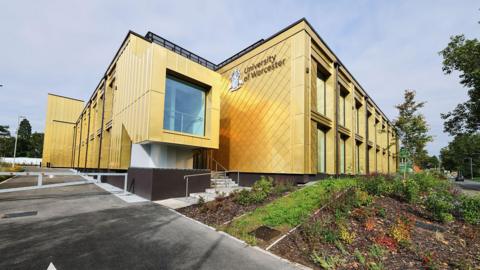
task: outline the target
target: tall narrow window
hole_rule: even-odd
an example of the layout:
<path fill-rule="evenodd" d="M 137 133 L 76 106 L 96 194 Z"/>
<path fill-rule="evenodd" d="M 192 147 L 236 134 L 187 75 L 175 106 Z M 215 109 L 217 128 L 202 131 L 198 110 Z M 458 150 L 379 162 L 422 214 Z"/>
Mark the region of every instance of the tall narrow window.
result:
<path fill-rule="evenodd" d="M 338 120 L 340 125 L 345 127 L 345 117 L 346 101 L 346 97 L 342 95 L 340 95 L 339 102 L 338 107 L 339 105 L 339 108 L 338 113 L 339 111 Z"/>
<path fill-rule="evenodd" d="M 359 134 L 360 134 L 360 106 L 357 106 L 355 111 L 356 125 L 356 133 Z"/>
<path fill-rule="evenodd" d="M 340 156 L 340 162 L 339 164 L 340 168 L 340 172 L 341 174 L 345 174 L 345 169 L 346 161 L 345 163 L 346 153 L 346 140 L 342 138 L 341 137 L 339 141 L 340 143 L 340 148 L 339 146 Z"/>
<path fill-rule="evenodd" d="M 167 75 L 166 84 L 165 104 L 164 115 L 164 129 L 170 130 L 202 136 L 204 135 L 205 123 L 205 90 L 201 87 L 172 76 Z"/>
<path fill-rule="evenodd" d="M 361 165 L 360 158 L 360 144 L 356 144 L 356 164 L 357 174 L 360 174 L 361 172 L 360 163 Z"/>
<path fill-rule="evenodd" d="M 320 173 L 324 173 L 326 172 L 325 168 L 326 158 L 326 146 L 325 148 L 326 142 L 326 136 L 325 131 L 321 130 L 322 129 L 317 129 L 317 161 L 317 172 Z"/>
<path fill-rule="evenodd" d="M 319 71 L 317 74 L 316 86 L 317 90 L 317 109 L 316 107 L 317 112 L 321 114 L 326 115 L 326 91 L 327 85 L 326 81 L 327 77 L 321 73 Z"/>

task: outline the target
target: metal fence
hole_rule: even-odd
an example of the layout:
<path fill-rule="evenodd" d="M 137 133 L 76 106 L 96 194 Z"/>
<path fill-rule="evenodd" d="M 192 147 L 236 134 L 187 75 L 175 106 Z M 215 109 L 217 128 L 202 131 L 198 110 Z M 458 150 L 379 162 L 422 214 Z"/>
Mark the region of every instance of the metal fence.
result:
<path fill-rule="evenodd" d="M 0 176 L 10 176 L 14 177 L 21 176 L 31 176 L 36 177 L 36 185 L 32 185 L 28 186 L 0 189 L 0 193 L 29 190 L 54 187 L 60 187 L 76 185 L 92 183 L 100 183 L 102 177 L 107 176 L 123 176 L 124 180 L 123 193 L 128 194 L 127 189 L 128 173 L 94 173 L 64 172 L 0 172 Z M 77 176 L 82 178 L 85 180 L 75 181 L 70 181 L 62 183 L 49 184 L 45 184 L 44 181 L 45 178 L 50 179 L 57 176 Z"/>

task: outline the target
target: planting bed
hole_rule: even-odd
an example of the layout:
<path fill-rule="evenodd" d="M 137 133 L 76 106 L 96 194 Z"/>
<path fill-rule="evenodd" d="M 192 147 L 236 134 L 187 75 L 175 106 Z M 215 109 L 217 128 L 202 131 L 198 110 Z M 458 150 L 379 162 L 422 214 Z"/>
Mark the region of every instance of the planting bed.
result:
<path fill-rule="evenodd" d="M 262 202 L 248 205 L 239 204 L 235 199 L 235 194 L 225 197 L 219 197 L 212 201 L 201 204 L 196 204 L 176 210 L 187 216 L 214 227 L 222 225 L 236 217 L 243 215 L 245 213 L 253 211 L 258 207 L 269 203 L 279 197 L 286 195 L 296 188 L 292 186 L 290 189 L 282 192 L 274 193 L 270 193 L 266 199 Z"/>
<path fill-rule="evenodd" d="M 480 226 L 469 225 L 459 221 L 443 224 L 431 221 L 427 212 L 422 208 L 405 203 L 389 197 L 377 197 L 371 204 L 355 208 L 354 206 L 345 208 L 341 202 L 318 213 L 301 225 L 298 229 L 274 246 L 270 251 L 284 258 L 318 269 L 480 269 Z"/>

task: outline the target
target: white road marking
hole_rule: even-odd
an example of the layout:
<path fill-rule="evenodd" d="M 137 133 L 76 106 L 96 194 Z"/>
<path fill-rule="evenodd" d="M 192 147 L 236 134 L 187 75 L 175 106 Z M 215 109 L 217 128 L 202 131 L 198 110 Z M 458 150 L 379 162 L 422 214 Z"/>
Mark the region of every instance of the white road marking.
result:
<path fill-rule="evenodd" d="M 51 262 L 48 267 L 47 270 L 56 270 L 56 269 L 52 262 Z"/>

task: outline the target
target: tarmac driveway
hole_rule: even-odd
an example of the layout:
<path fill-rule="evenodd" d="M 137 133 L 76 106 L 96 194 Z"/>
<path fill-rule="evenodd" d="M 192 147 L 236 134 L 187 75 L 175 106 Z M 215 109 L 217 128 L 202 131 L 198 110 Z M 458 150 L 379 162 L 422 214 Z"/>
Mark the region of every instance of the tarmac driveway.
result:
<path fill-rule="evenodd" d="M 0 219 L 0 269 L 46 269 L 51 262 L 58 269 L 218 269 L 294 269 L 293 265 L 254 249 L 177 214 L 159 205 L 150 202 L 144 203 L 128 204 L 92 184 L 0 194 L 0 217 L 7 213 L 26 211 L 38 211 L 37 215 L 31 216 Z"/>
<path fill-rule="evenodd" d="M 469 180 L 466 180 L 462 182 L 457 182 L 453 181 L 454 183 L 462 189 L 464 193 L 471 195 L 480 195 L 480 182 L 473 181 Z"/>

